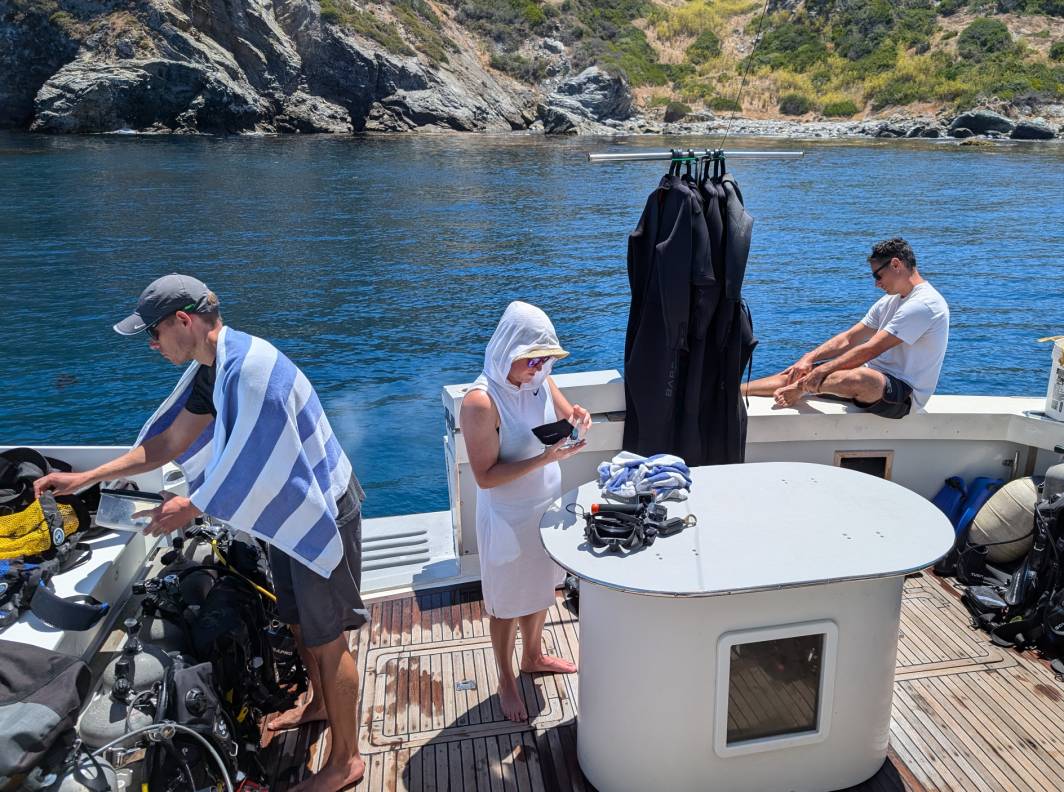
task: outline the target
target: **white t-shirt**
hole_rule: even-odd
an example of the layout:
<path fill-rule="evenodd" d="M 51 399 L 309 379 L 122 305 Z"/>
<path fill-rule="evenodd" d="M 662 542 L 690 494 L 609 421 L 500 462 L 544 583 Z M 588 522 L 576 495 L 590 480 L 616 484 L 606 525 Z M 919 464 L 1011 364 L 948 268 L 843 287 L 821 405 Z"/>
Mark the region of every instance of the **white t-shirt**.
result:
<path fill-rule="evenodd" d="M 912 386 L 913 412 L 923 412 L 927 402 L 937 385 L 947 346 L 949 329 L 949 309 L 945 300 L 937 290 L 925 281 L 915 286 L 905 298 L 898 295 L 884 295 L 869 310 L 862 320 L 863 324 L 877 331 L 884 330 L 903 342 L 869 361 L 866 366 L 892 375 Z"/>

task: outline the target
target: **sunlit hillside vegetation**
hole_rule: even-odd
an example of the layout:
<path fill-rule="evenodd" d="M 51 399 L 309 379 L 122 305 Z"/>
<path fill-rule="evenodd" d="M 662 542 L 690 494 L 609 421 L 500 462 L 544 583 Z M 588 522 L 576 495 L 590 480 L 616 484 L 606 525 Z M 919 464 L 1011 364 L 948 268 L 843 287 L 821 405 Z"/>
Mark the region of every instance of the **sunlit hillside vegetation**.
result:
<path fill-rule="evenodd" d="M 550 76 L 550 59 L 540 45 L 545 38 L 562 42 L 572 70 L 595 64 L 625 73 L 645 108 L 679 101 L 695 109 L 732 110 L 739 96 L 742 110 L 749 115 L 810 114 L 844 118 L 897 107 L 956 108 L 989 99 L 1033 105 L 1064 100 L 1064 0 L 770 0 L 766 14 L 763 0 L 389 0 L 378 4 L 338 0 L 322 0 L 323 15 L 349 25 L 397 52 L 415 50 L 434 60 L 445 60 L 456 45 L 449 26 L 473 35 L 489 65 L 523 82 L 538 83 Z M 740 81 L 749 73 L 740 97 Z"/>

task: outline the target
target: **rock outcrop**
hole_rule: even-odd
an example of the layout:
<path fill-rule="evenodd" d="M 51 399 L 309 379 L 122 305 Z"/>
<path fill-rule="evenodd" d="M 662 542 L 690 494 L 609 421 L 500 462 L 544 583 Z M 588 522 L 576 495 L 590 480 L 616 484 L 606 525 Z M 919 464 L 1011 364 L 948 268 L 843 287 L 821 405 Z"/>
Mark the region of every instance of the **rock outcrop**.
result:
<path fill-rule="evenodd" d="M 594 133 L 613 130 L 606 122 L 621 122 L 630 118 L 633 109 L 631 92 L 627 80 L 621 75 L 611 74 L 595 65 L 560 83 L 538 110 L 538 114 L 547 134 Z"/>
<path fill-rule="evenodd" d="M 77 16 L 82 0 L 0 0 L 0 65 L 7 67 L 0 75 L 0 124 L 49 132 L 102 132 L 124 130 L 208 133 L 398 131 L 423 128 L 470 131 L 504 131 L 527 128 L 535 119 L 535 100 L 527 88 L 500 79 L 480 63 L 473 48 L 456 46 L 431 58 L 410 48 L 397 54 L 338 20 L 323 19 L 317 0 L 145 0 L 94 9 L 91 24 Z M 16 7 L 51 9 L 50 3 L 58 9 L 47 16 L 19 11 Z"/>
<path fill-rule="evenodd" d="M 956 129 L 965 129 L 976 135 L 984 135 L 991 132 L 1000 132 L 1006 134 L 1010 133 L 1015 125 L 1012 120 L 998 113 L 985 109 L 978 109 L 962 113 L 953 119 L 949 127 L 951 135 Z"/>
<path fill-rule="evenodd" d="M 1031 119 L 1018 122 L 1010 134 L 1010 138 L 1021 140 L 1049 140 L 1054 138 L 1057 133 L 1053 127 L 1044 121 L 1036 119 Z"/>
<path fill-rule="evenodd" d="M 78 44 L 65 25 L 46 7 L 0 0 L 0 128 L 27 128 L 34 118 L 34 98 L 44 82 L 77 55 Z"/>

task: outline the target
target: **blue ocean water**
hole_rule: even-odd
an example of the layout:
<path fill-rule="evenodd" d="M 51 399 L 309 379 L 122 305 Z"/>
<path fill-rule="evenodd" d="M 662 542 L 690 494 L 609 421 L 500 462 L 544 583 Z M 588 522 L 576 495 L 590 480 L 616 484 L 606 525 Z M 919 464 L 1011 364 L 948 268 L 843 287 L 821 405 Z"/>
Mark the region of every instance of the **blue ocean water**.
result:
<path fill-rule="evenodd" d="M 0 401 L 0 443 L 127 444 L 179 375 L 141 340 L 118 337 L 110 327 L 132 309 L 140 289 L 156 276 L 176 270 L 198 275 L 221 296 L 225 322 L 273 341 L 308 373 L 367 491 L 366 514 L 373 516 L 447 508 L 440 386 L 470 381 L 479 373 L 485 342 L 508 301 L 521 298 L 547 310 L 571 354 L 557 372 L 621 367 L 628 302 L 626 239 L 664 168 L 661 163 L 587 164 L 586 150 L 715 146 L 719 139 L 546 140 L 534 137 L 253 138 L 47 137 L 0 135 L 0 349 L 5 385 Z M 754 357 L 754 377 L 774 372 L 832 333 L 857 321 L 878 295 L 864 261 L 872 241 L 901 234 L 911 241 L 923 271 L 952 304 L 952 337 L 938 392 L 1043 396 L 1050 354 L 1035 338 L 1064 332 L 1061 253 L 1064 248 L 1064 145 L 1006 144 L 970 148 L 943 141 L 823 142 L 752 139 L 728 141 L 727 149 L 805 150 L 802 160 L 734 160 L 729 164 L 756 219 L 745 290 L 761 343 Z"/>

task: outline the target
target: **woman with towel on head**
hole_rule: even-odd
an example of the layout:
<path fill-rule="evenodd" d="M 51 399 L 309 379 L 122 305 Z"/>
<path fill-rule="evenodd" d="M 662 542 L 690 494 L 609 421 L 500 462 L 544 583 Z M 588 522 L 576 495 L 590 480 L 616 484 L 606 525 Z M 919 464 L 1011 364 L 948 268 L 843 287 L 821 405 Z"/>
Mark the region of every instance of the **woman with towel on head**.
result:
<path fill-rule="evenodd" d="M 577 405 L 570 405 L 549 375 L 554 361 L 569 355 L 560 345 L 553 324 L 541 309 L 516 300 L 508 306 L 486 348 L 483 371 L 463 400 L 460 421 L 477 487 L 476 525 L 484 602 L 489 615 L 492 645 L 499 672 L 499 696 L 504 715 L 515 722 L 529 719 L 512 666 L 517 627 L 521 629 L 523 648 L 519 669 L 524 672 L 571 673 L 577 669 L 573 662 L 543 654 L 542 635 L 547 609 L 555 603 L 555 589 L 564 580 L 564 572 L 547 556 L 539 537 L 539 523 L 545 511 L 562 493 L 559 462 L 579 452 L 585 441 L 569 446 L 564 440 L 545 448 L 531 430 L 535 427 L 565 418 L 585 432 L 590 424 L 590 413 Z"/>

